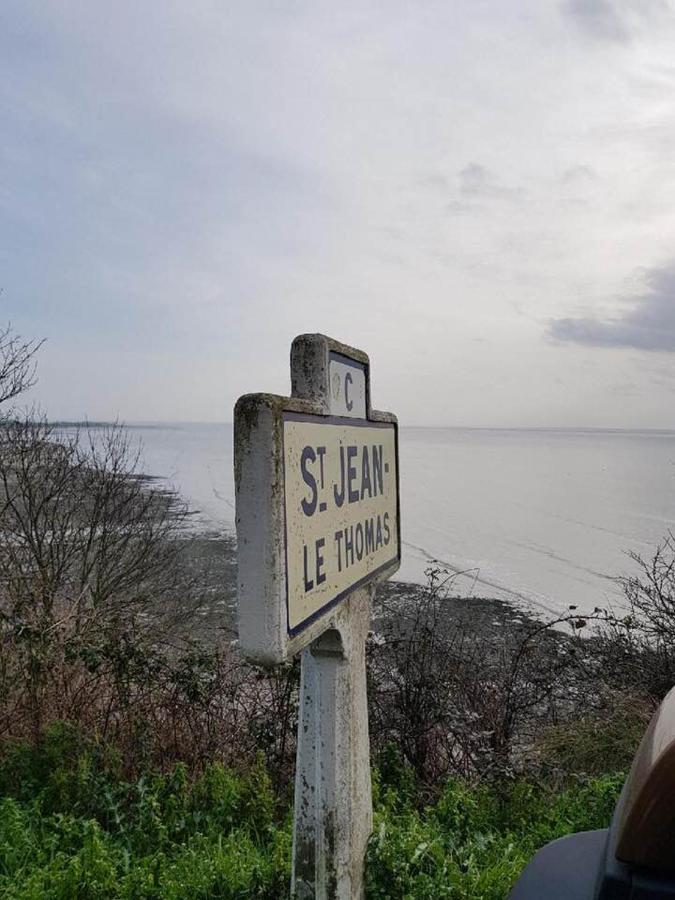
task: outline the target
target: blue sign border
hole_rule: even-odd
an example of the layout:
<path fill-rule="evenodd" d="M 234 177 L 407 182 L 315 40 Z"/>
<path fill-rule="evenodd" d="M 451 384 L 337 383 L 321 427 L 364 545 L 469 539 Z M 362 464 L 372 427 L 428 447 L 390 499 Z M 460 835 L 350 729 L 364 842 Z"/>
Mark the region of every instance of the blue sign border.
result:
<path fill-rule="evenodd" d="M 398 430 L 398 422 L 382 422 L 356 418 L 289 412 L 282 413 L 282 460 L 284 508 L 284 546 L 286 569 L 285 575 L 286 587 L 286 616 L 287 632 L 290 637 L 295 637 L 320 617 L 333 608 L 349 594 L 371 580 L 378 574 L 401 560 L 400 489 Z M 394 429 L 396 472 L 396 510 L 397 552 L 395 556 L 331 599 L 292 629 L 290 627 L 288 564 L 288 547 L 286 509 L 285 421 L 298 421 L 319 424 L 390 429 Z M 336 353 L 340 360 L 361 368 L 362 364 Z"/>

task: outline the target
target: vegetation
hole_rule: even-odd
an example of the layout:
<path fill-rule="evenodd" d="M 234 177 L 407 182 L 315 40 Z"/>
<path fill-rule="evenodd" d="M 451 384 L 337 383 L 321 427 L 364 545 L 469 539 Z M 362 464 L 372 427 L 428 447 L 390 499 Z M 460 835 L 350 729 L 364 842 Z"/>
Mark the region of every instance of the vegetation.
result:
<path fill-rule="evenodd" d="M 20 415 L 10 404 L 34 381 L 36 343 L 22 341 L 8 328 L 0 332 L 0 898 L 284 898 L 288 893 L 291 844 L 291 792 L 298 705 L 298 661 L 268 672 L 242 660 L 230 632 L 215 644 L 199 642 L 196 624 L 208 587 L 186 563 L 185 510 L 177 498 L 159 490 L 141 474 L 123 429 L 63 429 L 32 413 Z M 547 841 L 572 831 L 607 826 L 626 771 L 648 718 L 675 678 L 675 543 L 670 535 L 649 562 L 638 558 L 638 575 L 623 582 L 628 610 L 597 610 L 591 635 L 574 608 L 553 623 L 505 616 L 494 626 L 494 605 L 483 620 L 451 616 L 453 576 L 434 568 L 424 588 L 402 587 L 380 597 L 367 653 L 376 814 L 367 862 L 367 896 L 374 898 L 503 898 L 529 857 Z"/>
<path fill-rule="evenodd" d="M 461 898 L 465 900 L 503 900 L 535 851 L 551 840 L 576 831 L 607 827 L 623 781 L 622 774 L 608 774 L 584 781 L 557 792 L 531 780 L 521 779 L 499 786 L 493 784 L 469 785 L 457 777 L 447 782 L 435 803 L 419 811 L 407 796 L 402 799 L 396 790 L 384 790 L 375 818 L 375 828 L 368 856 L 366 897 L 371 898 Z"/>
<path fill-rule="evenodd" d="M 636 567 L 634 574 L 620 579 L 624 596 L 623 609 L 598 610 L 598 616 L 601 626 L 598 636 L 598 650 L 606 670 L 606 677 L 614 683 L 647 697 L 655 707 L 675 683 L 675 535 L 670 531 L 656 548 L 652 556 L 647 559 L 633 552 L 631 557 Z"/>
<path fill-rule="evenodd" d="M 144 774 L 133 781 L 125 781 L 116 755 L 84 739 L 69 726 L 51 726 L 38 748 L 19 743 L 7 749 L 0 771 L 0 889 L 0 898 L 139 898 L 282 897 L 287 890 L 290 850 L 288 825 L 277 824 L 274 818 L 276 805 L 267 776 L 260 764 L 238 776 L 220 764 L 209 765 L 197 780 L 190 781 L 185 765 L 179 764 L 166 774 Z"/>
<path fill-rule="evenodd" d="M 214 762 L 193 780 L 181 763 L 165 774 L 145 774 L 132 781 L 124 780 L 118 757 L 103 746 L 87 740 L 69 725 L 50 726 L 38 747 L 23 743 L 6 746 L 0 769 L 0 898 L 55 900 L 113 898 L 267 898 L 277 900 L 288 896 L 291 835 L 289 812 L 281 808 L 261 762 L 240 774 Z M 623 779 L 620 774 L 579 781 L 560 793 L 522 779 L 505 786 L 471 785 L 457 778 L 447 782 L 434 803 L 419 809 L 413 773 L 389 750 L 386 763 L 375 778 L 376 825 L 368 856 L 367 898 L 503 898 L 530 855 L 546 841 L 571 831 L 605 826 L 610 816 Z"/>

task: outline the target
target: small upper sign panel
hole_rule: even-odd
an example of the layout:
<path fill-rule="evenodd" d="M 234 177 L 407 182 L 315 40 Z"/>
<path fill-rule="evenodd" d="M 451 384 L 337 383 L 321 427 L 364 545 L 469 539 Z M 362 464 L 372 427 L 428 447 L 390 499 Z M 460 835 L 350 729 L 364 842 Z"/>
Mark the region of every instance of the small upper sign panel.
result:
<path fill-rule="evenodd" d="M 329 359 L 329 408 L 332 415 L 344 417 L 365 419 L 367 414 L 367 374 L 365 365 L 335 352 L 331 352 Z"/>

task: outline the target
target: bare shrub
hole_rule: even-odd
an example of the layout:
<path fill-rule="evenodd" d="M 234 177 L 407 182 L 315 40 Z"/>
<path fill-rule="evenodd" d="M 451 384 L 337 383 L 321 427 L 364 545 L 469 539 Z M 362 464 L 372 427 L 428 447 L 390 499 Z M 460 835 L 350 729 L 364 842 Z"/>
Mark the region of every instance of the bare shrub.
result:
<path fill-rule="evenodd" d="M 269 672 L 246 664 L 225 634 L 219 645 L 200 643 L 198 610 L 208 593 L 186 561 L 185 507 L 172 495 L 152 487 L 138 470 L 138 457 L 122 427 L 64 432 L 44 420 L 8 420 L 0 428 L 0 738 L 28 736 L 37 743 L 50 723 L 65 718 L 119 748 L 128 771 L 150 764 L 164 768 L 181 759 L 197 769 L 216 757 L 230 764 L 251 763 L 261 751 L 278 786 L 284 786 L 292 772 L 297 716 L 298 662 Z"/>
<path fill-rule="evenodd" d="M 166 639 L 188 604 L 177 604 L 176 599 L 187 600 L 188 585 L 183 584 L 175 542 L 182 512 L 161 493 L 145 488 L 136 470 L 137 462 L 121 427 L 112 427 L 95 435 L 89 432 L 64 435 L 45 421 L 28 419 L 7 421 L 0 430 L 0 636 L 3 652 L 1 698 L 6 701 L 0 716 L 0 732 L 28 727 L 36 737 L 47 719 L 64 713 L 76 718 L 81 707 L 89 706 L 103 676 L 113 687 L 117 704 L 128 697 L 131 676 L 152 643 Z"/>
<path fill-rule="evenodd" d="M 675 537 L 669 532 L 649 560 L 636 553 L 629 554 L 637 567 L 636 573 L 619 579 L 624 592 L 626 608 L 604 610 L 599 614 L 600 625 L 596 644 L 600 671 L 605 681 L 649 698 L 656 707 L 675 683 Z"/>
<path fill-rule="evenodd" d="M 36 372 L 35 357 L 43 341 L 25 340 L 15 333 L 10 323 L 9 324 L 0 329 L 0 406 L 4 405 L 26 391 L 34 384 Z"/>
<path fill-rule="evenodd" d="M 574 721 L 546 727 L 535 737 L 532 760 L 534 768 L 546 776 L 548 782 L 564 784 L 571 775 L 597 776 L 610 772 L 627 772 L 653 713 L 653 708 L 643 697 L 634 695 L 625 689 L 603 690 L 601 703 L 590 704 L 586 709 L 578 709 Z"/>
<path fill-rule="evenodd" d="M 439 569 L 430 569 L 427 586 L 382 611 L 377 634 L 371 639 L 368 656 L 372 734 L 376 751 L 393 742 L 423 784 L 432 785 L 450 773 L 471 777 L 503 776 L 518 767 L 537 727 L 569 715 L 586 690 L 578 668 L 578 637 L 557 632 L 552 626 L 577 620 L 569 616 L 542 624 L 523 619 L 506 622 L 491 630 L 474 626 L 470 621 L 459 621 L 448 613 L 454 575 Z"/>

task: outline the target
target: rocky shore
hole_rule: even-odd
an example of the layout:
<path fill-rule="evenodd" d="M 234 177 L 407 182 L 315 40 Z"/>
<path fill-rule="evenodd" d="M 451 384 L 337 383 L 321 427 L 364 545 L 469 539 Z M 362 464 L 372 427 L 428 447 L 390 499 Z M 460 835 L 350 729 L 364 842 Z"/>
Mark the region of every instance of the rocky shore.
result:
<path fill-rule="evenodd" d="M 183 550 L 187 567 L 196 582 L 199 595 L 204 598 L 197 611 L 200 624 L 197 636 L 211 642 L 230 641 L 236 638 L 236 620 L 237 606 L 236 579 L 237 575 L 236 544 L 234 536 L 226 533 L 206 532 L 185 539 Z M 538 621 L 527 612 L 499 599 L 475 596 L 456 596 L 451 593 L 442 603 L 444 623 L 449 627 L 458 626 L 479 636 L 492 637 L 506 629 L 511 631 L 536 625 Z M 377 630 L 378 621 L 381 616 L 416 602 L 424 588 L 419 585 L 393 579 L 380 584 L 377 589 L 373 612 L 373 629 Z"/>

